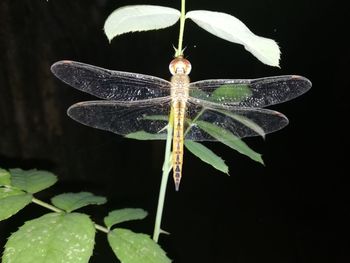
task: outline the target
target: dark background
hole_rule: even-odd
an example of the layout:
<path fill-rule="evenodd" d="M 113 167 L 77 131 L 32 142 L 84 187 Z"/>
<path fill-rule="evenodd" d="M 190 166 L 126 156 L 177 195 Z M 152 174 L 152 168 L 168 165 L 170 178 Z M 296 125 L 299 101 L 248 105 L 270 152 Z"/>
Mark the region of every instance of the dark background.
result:
<path fill-rule="evenodd" d="M 189 21 L 186 25 L 185 34 L 186 55 L 193 65 L 192 80 L 215 78 L 254 78 L 271 75 L 298 74 L 308 77 L 313 83 L 312 90 L 298 99 L 271 107 L 286 114 L 290 120 L 290 125 L 281 131 L 267 136 L 266 140 L 255 138 L 244 140 L 255 150 L 262 153 L 267 167 L 260 165 L 220 144 L 210 143 L 205 144 L 225 159 L 230 168 L 230 177 L 221 174 L 187 152 L 185 153 L 184 174 L 179 192 L 174 191 L 172 181 L 169 181 L 162 228 L 170 232 L 171 236 L 161 236 L 160 243 L 174 262 L 267 262 L 272 263 L 301 262 L 349 262 L 349 186 L 345 169 L 348 158 L 348 130 L 344 126 L 348 122 L 349 105 L 347 96 L 349 63 L 346 8 L 335 1 L 280 0 L 210 1 L 201 0 L 187 2 L 188 11 L 202 9 L 230 13 L 245 22 L 255 34 L 276 39 L 282 50 L 281 69 L 264 66 L 241 46 L 226 42 L 207 33 Z M 109 210 L 126 207 L 141 207 L 150 212 L 147 220 L 126 224 L 135 231 L 152 234 L 165 142 L 143 142 L 124 139 L 119 136 L 80 125 L 66 116 L 66 109 L 73 103 L 94 98 L 63 84 L 52 75 L 49 68 L 57 60 L 70 59 L 112 69 L 143 73 L 169 79 L 168 64 L 174 55 L 172 46 L 177 44 L 178 25 L 164 30 L 123 35 L 109 43 L 102 30 L 105 18 L 117 7 L 132 4 L 155 4 L 179 8 L 180 1 L 49 0 L 1 0 L 0 5 L 0 167 L 9 168 L 13 167 L 46 169 L 58 174 L 59 183 L 37 197 L 46 200 L 58 193 L 70 191 L 89 191 L 108 197 L 109 201 L 106 206 L 85 208 L 99 224 Z M 0 223 L 0 246 L 4 245 L 8 236 L 26 220 L 40 216 L 48 210 L 31 205 L 12 218 Z M 117 262 L 102 233 L 97 233 L 97 244 L 91 262 Z"/>

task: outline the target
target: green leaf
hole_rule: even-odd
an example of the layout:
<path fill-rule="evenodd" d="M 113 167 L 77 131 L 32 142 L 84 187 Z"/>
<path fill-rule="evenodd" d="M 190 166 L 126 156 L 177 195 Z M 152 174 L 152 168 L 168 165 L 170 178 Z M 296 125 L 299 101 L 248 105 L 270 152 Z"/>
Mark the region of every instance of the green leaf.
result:
<path fill-rule="evenodd" d="M 56 183 L 57 179 L 57 177 L 53 174 L 47 171 L 38 170 L 34 169 L 30 170 L 14 169 L 10 169 L 12 186 L 16 187 L 20 189 L 29 193 L 35 193 L 43 190 L 51 186 Z"/>
<path fill-rule="evenodd" d="M 195 123 L 202 129 L 210 135 L 215 138 L 219 141 L 226 145 L 242 154 L 247 156 L 256 161 L 262 164 L 263 164 L 263 161 L 260 154 L 254 151 L 250 148 L 241 140 L 236 136 L 227 130 L 213 124 L 203 121 L 196 121 Z"/>
<path fill-rule="evenodd" d="M 22 194 L 26 194 L 24 192 L 18 189 L 9 187 L 0 187 L 0 200 L 8 197 Z"/>
<path fill-rule="evenodd" d="M 4 187 L 5 188 L 0 188 L 0 221 L 8 218 L 15 214 L 22 209 L 31 202 L 32 198 L 32 194 L 27 194 L 17 189 L 13 189 Z"/>
<path fill-rule="evenodd" d="M 94 243 L 95 229 L 93 223 L 87 215 L 75 213 L 66 214 L 60 213 L 51 213 L 27 222 L 16 232 L 11 235 L 6 244 L 4 253 L 2 259 L 2 263 L 62 263 L 77 263 L 88 262 L 92 254 Z"/>
<path fill-rule="evenodd" d="M 186 148 L 195 155 L 203 161 L 211 165 L 216 169 L 224 173 L 228 174 L 229 169 L 222 158 L 218 156 L 208 148 L 201 144 L 193 141 L 186 140 L 185 143 Z"/>
<path fill-rule="evenodd" d="M 245 49 L 251 53 L 262 62 L 268 65 L 279 67 L 280 54 L 280 50 L 277 44 L 274 40 L 258 36 L 251 32 L 246 25 L 234 16 L 225 13 L 199 10 L 187 12 L 186 17 L 194 21 L 199 26 L 210 33 L 218 37 L 234 43 L 236 43 L 244 45 Z"/>
<path fill-rule="evenodd" d="M 113 225 L 118 224 L 122 222 L 134 220 L 138 220 L 143 219 L 147 216 L 147 212 L 145 210 L 137 208 L 124 208 L 126 209 L 121 209 L 112 211 L 104 218 L 104 222 L 106 226 L 110 229 Z"/>
<path fill-rule="evenodd" d="M 104 26 L 104 30 L 107 37 L 110 41 L 115 37 L 122 34 L 130 32 L 140 31 L 144 31 L 162 29 L 173 25 L 179 20 L 180 16 L 180 12 L 175 9 L 167 7 L 151 5 L 129 5 L 116 9 L 106 20 Z"/>
<path fill-rule="evenodd" d="M 154 134 L 148 133 L 144 131 L 139 131 L 125 135 L 125 138 L 141 140 L 165 140 L 167 136 L 167 134 L 165 133 L 160 133 Z"/>
<path fill-rule="evenodd" d="M 127 229 L 117 228 L 108 233 L 108 240 L 111 247 L 113 251 L 119 260 L 124 263 L 170 263 L 171 261 L 166 255 L 166 254 L 157 243 L 152 240 L 148 235 L 135 233 Z"/>
<path fill-rule="evenodd" d="M 200 99 L 211 102 L 221 103 L 228 104 L 236 104 L 252 96 L 252 92 L 250 86 L 244 83 L 232 83 L 230 84 L 226 84 L 222 85 L 215 89 L 212 93 L 208 93 L 196 87 L 189 90 L 189 96 Z"/>
<path fill-rule="evenodd" d="M 214 101 L 220 101 L 223 97 L 225 101 L 229 101 L 233 103 L 242 101 L 245 99 L 249 98 L 252 94 L 252 92 L 248 85 L 240 84 L 226 84 L 219 87 L 212 93 L 211 98 Z"/>
<path fill-rule="evenodd" d="M 78 193 L 64 193 L 56 196 L 51 199 L 51 202 L 57 207 L 68 212 L 71 212 L 85 206 L 90 205 L 99 205 L 103 204 L 107 202 L 107 198 L 100 196 L 95 196 L 94 194 L 87 192 L 82 192 Z"/>
<path fill-rule="evenodd" d="M 9 172 L 7 170 L 0 168 L 0 186 L 3 185 L 10 185 L 11 183 L 10 177 L 11 177 Z"/>

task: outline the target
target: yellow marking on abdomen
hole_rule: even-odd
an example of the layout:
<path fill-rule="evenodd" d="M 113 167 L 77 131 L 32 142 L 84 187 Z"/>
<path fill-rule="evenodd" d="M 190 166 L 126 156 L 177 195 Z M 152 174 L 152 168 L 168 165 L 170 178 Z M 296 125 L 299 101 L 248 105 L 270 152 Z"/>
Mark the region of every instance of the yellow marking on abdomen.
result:
<path fill-rule="evenodd" d="M 184 145 L 184 123 L 186 102 L 178 101 L 173 103 L 174 120 L 173 127 L 174 125 L 173 136 L 173 154 L 172 161 L 173 171 L 173 175 L 175 186 L 176 191 L 178 191 L 182 175 L 183 155 L 184 149 L 183 151 Z"/>
<path fill-rule="evenodd" d="M 172 85 L 171 90 L 172 105 L 173 119 L 173 147 L 172 151 L 173 155 L 172 159 L 173 175 L 175 186 L 176 191 L 178 191 L 182 175 L 183 158 L 184 148 L 184 131 L 185 119 L 186 105 L 189 95 L 188 86 L 190 81 L 188 76 L 188 72 L 183 68 L 180 73 L 176 72 L 176 74 L 172 76 L 171 81 Z"/>

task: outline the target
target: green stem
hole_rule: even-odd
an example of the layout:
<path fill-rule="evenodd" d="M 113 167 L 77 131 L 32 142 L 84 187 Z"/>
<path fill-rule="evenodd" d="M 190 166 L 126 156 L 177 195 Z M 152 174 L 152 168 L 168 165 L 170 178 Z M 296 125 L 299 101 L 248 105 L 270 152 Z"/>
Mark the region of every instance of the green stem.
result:
<path fill-rule="evenodd" d="M 101 231 L 102 232 L 109 234 L 107 233 L 109 233 L 109 229 L 106 228 L 102 226 L 95 223 L 96 224 L 94 224 L 96 229 Z"/>
<path fill-rule="evenodd" d="M 159 194 L 155 223 L 153 237 L 154 242 L 158 242 L 159 237 L 160 233 L 165 231 L 161 231 L 161 224 L 163 211 L 166 192 L 166 188 L 168 180 L 172 165 L 171 164 L 171 147 L 173 127 L 173 110 L 171 109 L 167 131 L 167 137 L 165 151 L 165 156 L 162 171 L 162 177 Z M 183 40 L 185 21 L 185 0 L 181 0 L 181 6 L 180 27 L 179 34 L 178 47 L 176 50 L 175 57 L 182 56 L 183 54 Z"/>
<path fill-rule="evenodd" d="M 57 213 L 63 213 L 64 211 L 58 208 L 47 203 L 33 197 L 32 200 L 33 203 L 37 203 L 36 204 L 46 208 Z"/>
<path fill-rule="evenodd" d="M 175 57 L 182 56 L 183 56 L 183 38 L 184 34 L 185 20 L 185 0 L 181 0 L 181 9 L 180 24 L 179 37 L 178 42 L 178 46 L 176 50 Z"/>
<path fill-rule="evenodd" d="M 54 212 L 58 213 L 62 213 L 66 212 L 54 206 L 40 200 L 33 197 L 32 200 L 32 202 L 36 204 L 46 208 Z M 100 225 L 96 224 L 94 224 L 96 229 L 101 231 L 102 232 L 109 233 L 109 230 L 106 228 Z"/>
<path fill-rule="evenodd" d="M 162 170 L 162 177 L 159 194 L 157 209 L 156 217 L 153 236 L 153 240 L 158 243 L 158 239 L 161 232 L 161 223 L 164 205 L 166 190 L 167 183 L 171 169 L 171 144 L 172 140 L 173 122 L 173 110 L 171 109 L 168 126 L 167 129 L 167 137 L 165 151 L 165 156 L 163 165 Z"/>

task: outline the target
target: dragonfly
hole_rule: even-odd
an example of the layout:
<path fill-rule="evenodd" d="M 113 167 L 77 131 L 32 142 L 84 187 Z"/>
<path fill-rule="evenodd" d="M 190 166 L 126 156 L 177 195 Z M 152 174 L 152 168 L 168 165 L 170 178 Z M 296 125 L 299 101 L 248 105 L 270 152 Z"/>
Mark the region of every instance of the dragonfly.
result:
<path fill-rule="evenodd" d="M 93 95 L 101 100 L 79 102 L 71 106 L 67 111 L 68 115 L 73 119 L 85 125 L 95 128 L 108 131 L 131 138 L 136 134 L 141 133 L 149 135 L 154 139 L 166 139 L 168 125 L 172 125 L 172 165 L 175 190 L 179 189 L 182 172 L 185 140 L 196 141 L 219 141 L 218 137 L 214 135 L 210 127 L 216 127 L 238 138 L 264 135 L 278 130 L 289 124 L 286 116 L 279 112 L 264 108 L 268 106 L 288 101 L 299 96 L 309 90 L 312 84 L 307 78 L 296 75 L 289 75 L 268 77 L 253 79 L 212 79 L 190 82 L 189 76 L 192 67 L 190 62 L 181 56 L 173 59 L 169 65 L 169 69 L 172 76 L 170 81 L 153 76 L 143 74 L 110 70 L 91 65 L 78 62 L 65 60 L 54 63 L 51 67 L 53 74 L 65 83 L 79 90 Z"/>

